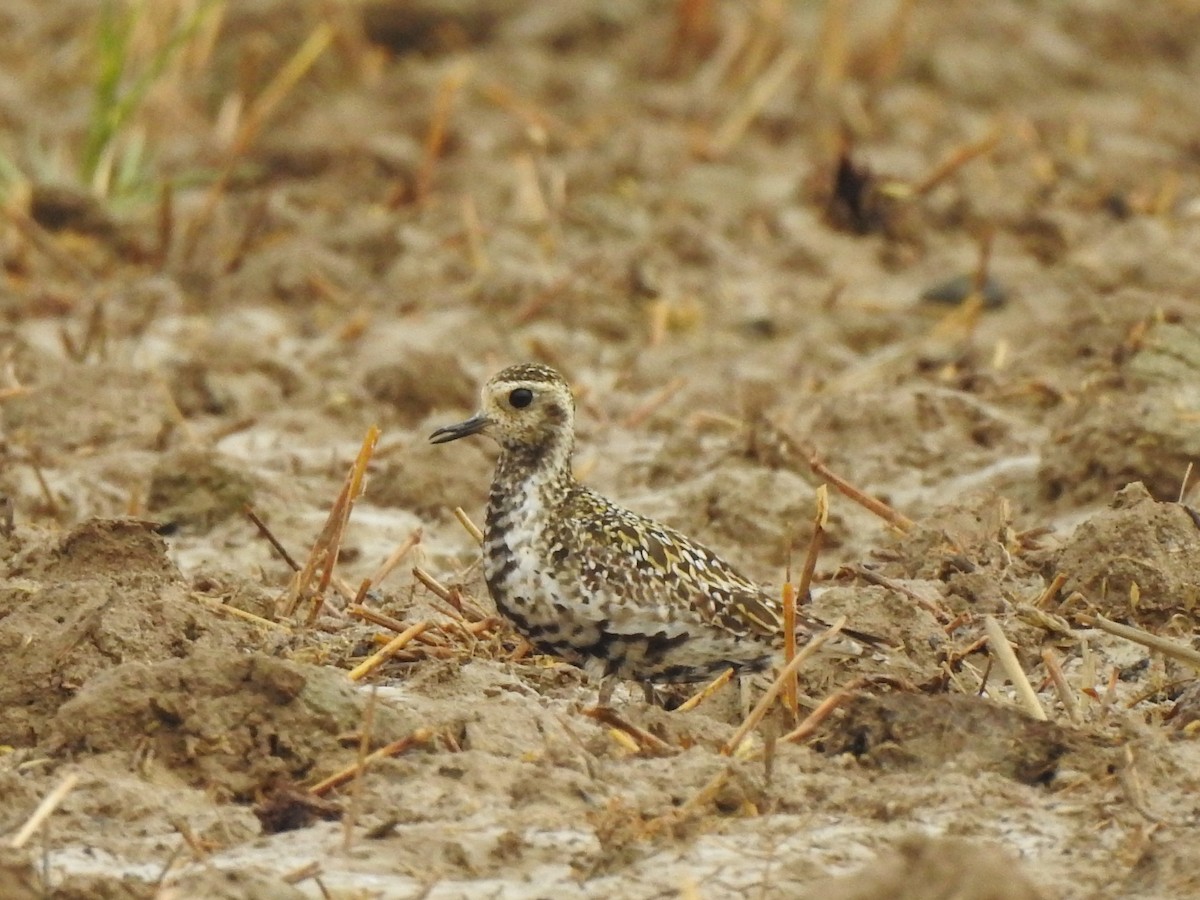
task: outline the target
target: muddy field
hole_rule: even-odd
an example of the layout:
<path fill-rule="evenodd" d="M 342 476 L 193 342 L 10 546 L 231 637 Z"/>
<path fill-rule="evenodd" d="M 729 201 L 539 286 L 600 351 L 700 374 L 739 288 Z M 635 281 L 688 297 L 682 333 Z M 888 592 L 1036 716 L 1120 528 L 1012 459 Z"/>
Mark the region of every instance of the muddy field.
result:
<path fill-rule="evenodd" d="M 117 2 L 9 0 L 0 11 L 0 263 L 0 449 L 0 898 L 929 898 L 1171 898 L 1200 895 L 1200 688 L 1195 635 L 1200 563 L 1200 381 L 1200 7 L 1196 3 L 681 0 L 677 2 Z M 885 651 L 815 657 L 801 669 L 799 714 L 778 707 L 738 745 L 746 701 L 732 684 L 687 712 L 674 709 L 693 689 L 618 689 L 610 722 L 592 716 L 597 691 L 576 668 L 535 654 L 498 619 L 479 577 L 477 544 L 452 510 L 480 523 L 495 450 L 482 439 L 431 447 L 428 433 L 473 412 L 479 384 L 501 366 L 528 359 L 555 364 L 578 390 L 580 477 L 626 505 L 692 533 L 775 591 L 806 559 L 819 487 L 835 475 L 886 504 L 882 515 L 833 488 L 810 610 L 885 639 Z M 319 564 L 327 522 L 372 424 L 381 430 L 332 569 Z M 988 650 L 988 618 L 1016 652 L 1015 669 Z M 406 646 L 355 671 L 400 632 Z"/>

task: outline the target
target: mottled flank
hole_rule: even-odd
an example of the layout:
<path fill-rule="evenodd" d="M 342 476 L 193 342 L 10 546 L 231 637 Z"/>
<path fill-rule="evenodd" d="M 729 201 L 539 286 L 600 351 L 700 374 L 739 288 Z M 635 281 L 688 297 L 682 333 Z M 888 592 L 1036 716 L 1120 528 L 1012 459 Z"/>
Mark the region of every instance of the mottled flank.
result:
<path fill-rule="evenodd" d="M 481 412 L 465 422 L 436 431 L 431 439 L 441 442 L 477 433 L 488 433 L 502 446 L 488 504 L 483 550 L 486 582 L 498 609 L 540 650 L 582 666 L 594 678 L 613 676 L 647 682 L 687 682 L 705 680 L 730 667 L 742 672 L 763 670 L 776 661 L 782 643 L 780 603 L 709 550 L 672 529 L 622 508 L 576 482 L 570 465 L 574 442 L 574 403 L 568 384 L 555 370 L 541 365 L 518 365 L 499 372 L 483 387 Z M 809 632 L 822 623 L 801 617 L 800 628 Z"/>

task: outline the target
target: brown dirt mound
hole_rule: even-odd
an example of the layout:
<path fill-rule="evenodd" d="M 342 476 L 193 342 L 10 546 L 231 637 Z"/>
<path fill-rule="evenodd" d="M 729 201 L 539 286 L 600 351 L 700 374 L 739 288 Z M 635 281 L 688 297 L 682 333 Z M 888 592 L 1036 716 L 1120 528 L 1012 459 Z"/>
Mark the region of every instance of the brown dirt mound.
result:
<path fill-rule="evenodd" d="M 352 761 L 358 745 L 353 736 L 362 723 L 366 696 L 340 671 L 294 663 L 259 654 L 231 658 L 226 651 L 214 650 L 154 663 L 128 663 L 91 678 L 77 696 L 60 707 L 49 728 L 46 744 L 50 752 L 152 751 L 153 756 L 190 783 L 224 798 L 249 801 L 276 784 L 297 781 L 318 773 L 323 776 Z M 416 724 L 385 704 L 378 704 L 372 736 L 384 743 L 410 733 Z"/>
<path fill-rule="evenodd" d="M 1190 634 L 1196 629 L 1196 609 L 1200 601 L 1200 517 L 1181 504 L 1156 501 L 1141 483 L 1132 483 L 1116 494 L 1109 508 L 1086 520 L 1049 560 L 1050 569 L 1068 574 L 1064 591 L 1079 591 L 1106 617 L 1157 628 L 1173 621 L 1173 627 Z"/>
<path fill-rule="evenodd" d="M 133 519 L 95 519 L 61 536 L 18 529 L 6 542 L 7 571 L 0 583 L 0 704 L 5 710 L 0 743 L 26 745 L 38 742 L 55 710 L 101 672 L 126 663 L 185 657 L 202 647 L 217 646 L 230 650 L 264 641 L 250 626 L 223 621 L 187 597 L 187 587 L 167 554 L 166 542 L 153 531 L 153 524 Z"/>
<path fill-rule="evenodd" d="M 840 714 L 820 733 L 814 747 L 830 755 L 849 753 L 870 764 L 887 769 L 900 767 L 994 772 L 1028 785 L 1052 782 L 1063 756 L 1088 744 L 1087 738 L 1052 722 L 1037 721 L 1016 710 L 972 696 L 951 694 L 930 696 L 896 693 L 879 696 L 859 695 L 841 709 Z"/>
<path fill-rule="evenodd" d="M 955 839 L 939 839 L 913 835 L 899 843 L 894 850 L 861 871 L 854 874 L 813 885 L 812 896 L 820 896 L 826 900 L 926 900 L 937 896 L 958 900 L 1046 900 L 1047 895 L 1040 891 L 1011 856 L 997 847 Z"/>

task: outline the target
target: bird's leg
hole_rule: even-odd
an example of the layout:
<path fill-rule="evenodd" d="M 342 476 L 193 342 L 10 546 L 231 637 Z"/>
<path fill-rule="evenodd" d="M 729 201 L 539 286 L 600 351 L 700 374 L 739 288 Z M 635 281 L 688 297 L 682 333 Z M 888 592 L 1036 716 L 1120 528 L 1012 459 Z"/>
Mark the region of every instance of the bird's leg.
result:
<path fill-rule="evenodd" d="M 591 657 L 584 662 L 583 668 L 590 682 L 598 685 L 598 706 L 608 706 L 617 683 L 618 679 L 607 672 L 607 661 L 597 657 Z"/>
<path fill-rule="evenodd" d="M 735 678 L 739 693 L 741 714 L 743 719 L 747 717 L 754 707 L 754 701 L 751 678 L 738 675 Z"/>
<path fill-rule="evenodd" d="M 607 676 L 600 679 L 597 704 L 603 707 L 610 706 L 612 695 L 617 684 L 617 679 L 612 676 Z"/>

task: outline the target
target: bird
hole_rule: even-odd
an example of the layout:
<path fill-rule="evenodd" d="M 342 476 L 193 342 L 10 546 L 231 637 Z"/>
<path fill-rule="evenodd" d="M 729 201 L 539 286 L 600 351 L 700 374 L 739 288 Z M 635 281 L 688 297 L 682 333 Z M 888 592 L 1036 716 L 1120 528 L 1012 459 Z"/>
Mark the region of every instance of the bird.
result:
<path fill-rule="evenodd" d="M 599 685 L 602 704 L 622 678 L 647 684 L 704 682 L 731 668 L 738 676 L 765 671 L 782 658 L 783 604 L 714 552 L 671 527 L 624 508 L 577 481 L 572 469 L 576 408 L 571 388 L 562 375 L 549 366 L 528 362 L 503 369 L 483 384 L 480 410 L 468 420 L 434 430 L 429 441 L 441 444 L 480 434 L 494 438 L 500 449 L 488 498 L 482 547 L 484 580 L 497 609 L 537 650 L 578 666 Z M 797 612 L 797 635 L 801 639 L 827 626 L 819 620 Z"/>

